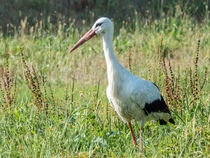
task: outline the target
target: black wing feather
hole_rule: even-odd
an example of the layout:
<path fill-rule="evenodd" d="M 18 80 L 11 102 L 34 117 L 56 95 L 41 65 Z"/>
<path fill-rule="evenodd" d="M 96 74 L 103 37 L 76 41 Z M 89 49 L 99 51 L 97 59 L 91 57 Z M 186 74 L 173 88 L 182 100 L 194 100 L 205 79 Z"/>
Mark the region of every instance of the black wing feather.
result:
<path fill-rule="evenodd" d="M 167 113 L 171 115 L 171 114 L 168 107 L 165 102 L 163 97 L 162 96 L 161 94 L 161 99 L 154 100 L 152 103 L 146 103 L 143 109 L 143 110 L 145 113 L 147 115 L 153 112 L 158 112 Z M 165 125 L 168 123 L 165 120 L 161 119 L 160 119 L 157 121 L 161 124 L 159 125 Z M 175 122 L 171 117 L 168 121 L 173 124 L 175 124 Z M 158 89 L 159 90 L 158 86 L 153 83 Z"/>
<path fill-rule="evenodd" d="M 168 107 L 165 102 L 162 96 L 161 95 L 161 100 L 158 99 L 154 101 L 151 103 L 146 103 L 144 108 L 143 109 L 146 115 L 150 114 L 152 112 L 162 112 L 171 114 L 168 108 Z"/>

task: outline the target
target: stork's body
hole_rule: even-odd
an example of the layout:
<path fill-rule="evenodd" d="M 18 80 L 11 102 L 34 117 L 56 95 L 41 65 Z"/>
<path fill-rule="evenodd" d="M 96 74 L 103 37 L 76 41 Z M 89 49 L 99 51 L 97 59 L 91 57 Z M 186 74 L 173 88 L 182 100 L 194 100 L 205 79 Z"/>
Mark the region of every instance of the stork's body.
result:
<path fill-rule="evenodd" d="M 71 50 L 72 51 L 77 48 L 81 44 L 88 40 L 96 34 L 103 33 L 103 46 L 107 67 L 107 75 L 108 79 L 107 96 L 111 105 L 124 122 L 128 122 L 133 138 L 133 142 L 136 146 L 136 141 L 134 133 L 132 129 L 131 122 L 133 119 L 139 122 L 141 126 L 141 139 L 142 137 L 142 128 L 145 122 L 151 120 L 157 120 L 161 124 L 166 124 L 169 120 L 169 122 L 174 123 L 174 121 L 171 117 L 170 112 L 161 95 L 159 90 L 156 85 L 149 81 L 137 77 L 132 74 L 119 63 L 114 53 L 112 41 L 113 35 L 113 26 L 111 21 L 107 18 L 99 18 L 95 23 L 92 28 Z M 141 140 L 141 151 L 142 149 L 142 138 Z"/>

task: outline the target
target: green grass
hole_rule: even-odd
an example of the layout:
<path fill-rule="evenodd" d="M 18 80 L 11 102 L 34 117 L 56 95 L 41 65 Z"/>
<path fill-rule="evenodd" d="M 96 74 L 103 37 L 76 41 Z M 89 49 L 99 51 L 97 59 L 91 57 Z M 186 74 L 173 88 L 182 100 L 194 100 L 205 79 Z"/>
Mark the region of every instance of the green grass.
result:
<path fill-rule="evenodd" d="M 132 138 L 127 124 L 123 123 L 110 106 L 105 93 L 107 83 L 106 74 L 106 66 L 102 49 L 102 43 L 99 36 L 88 42 L 73 53 L 68 53 L 68 51 L 81 35 L 78 30 L 70 27 L 66 28 L 61 24 L 57 32 L 50 30 L 47 32 L 42 30 L 39 26 L 28 34 L 21 32 L 17 33 L 13 36 L 4 37 L 0 42 L 0 68 L 6 67 L 5 44 L 9 55 L 9 65 L 11 74 L 16 74 L 17 93 L 15 102 L 9 107 L 4 103 L 4 99 L 2 93 L 5 90 L 0 91 L 0 157 L 139 157 L 209 157 L 209 151 L 210 130 L 209 125 L 209 79 L 207 73 L 206 84 L 203 89 L 199 93 L 199 99 L 193 102 L 193 96 L 190 90 L 191 85 L 189 79 L 186 85 L 187 89 L 185 98 L 182 98 L 181 106 L 174 104 L 170 106 L 176 125 L 159 126 L 156 122 L 148 122 L 144 128 L 144 150 L 141 154 L 139 150 L 139 143 L 140 129 L 138 123 L 133 120 L 134 130 L 137 136 L 138 145 L 136 150 L 132 144 Z M 199 84 L 203 81 L 205 69 L 209 64 L 210 36 L 208 20 L 201 26 L 188 19 L 172 18 L 158 20 L 150 24 L 145 24 L 137 23 L 135 32 L 129 33 L 126 28 L 122 28 L 114 38 L 114 43 L 115 51 L 119 60 L 125 67 L 129 68 L 129 59 L 130 61 L 131 69 L 134 74 L 140 77 L 151 80 L 159 85 L 161 91 L 166 99 L 164 76 L 161 72 L 163 68 L 159 67 L 158 51 L 160 46 L 160 39 L 163 38 L 161 51 L 172 63 L 173 71 L 176 77 L 180 74 L 180 86 L 185 88 L 185 75 L 189 76 L 189 71 L 190 67 L 194 71 L 195 66 L 193 62 L 196 54 L 196 47 L 198 39 L 201 39 L 198 68 Z M 41 85 L 43 103 L 43 107 L 39 110 L 35 104 L 35 98 L 27 86 L 23 74 L 24 70 L 20 54 L 22 50 L 28 66 L 34 65 L 38 75 L 41 71 L 46 78 L 45 86 Z M 81 34 L 85 32 L 89 28 L 85 28 Z M 47 115 L 45 108 L 48 104 Z M 177 67 L 180 66 L 180 73 Z"/>

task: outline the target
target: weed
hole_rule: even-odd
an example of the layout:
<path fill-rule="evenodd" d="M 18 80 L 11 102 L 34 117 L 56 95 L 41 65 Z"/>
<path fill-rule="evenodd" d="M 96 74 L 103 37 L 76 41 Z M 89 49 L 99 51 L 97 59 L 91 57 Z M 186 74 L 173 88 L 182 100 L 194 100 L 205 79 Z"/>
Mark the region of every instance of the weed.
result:
<path fill-rule="evenodd" d="M 31 91 L 33 95 L 33 99 L 35 103 L 35 104 L 39 110 L 45 108 L 46 112 L 47 115 L 48 107 L 49 106 L 47 100 L 47 93 L 45 85 L 46 82 L 44 77 L 42 73 L 38 74 L 35 69 L 33 65 L 31 66 L 31 70 L 25 60 L 23 52 L 22 51 L 20 52 L 23 65 L 24 69 L 24 75 L 26 83 L 28 87 Z M 42 90 L 43 88 L 43 92 Z"/>
<path fill-rule="evenodd" d="M 15 104 L 16 100 L 17 91 L 15 75 L 11 70 L 9 67 L 9 54 L 7 50 L 6 41 L 5 43 L 5 55 L 6 61 L 5 66 L 0 69 L 0 87 L 1 99 L 0 103 L 2 104 L 2 107 L 10 107 Z"/>
<path fill-rule="evenodd" d="M 165 91 L 167 96 L 167 100 L 168 100 L 170 105 L 174 106 L 176 108 L 180 107 L 181 112 L 182 114 L 182 109 L 181 105 L 185 102 L 186 98 L 187 96 L 187 98 L 192 95 L 194 97 L 193 98 L 190 103 L 193 104 L 200 98 L 200 92 L 204 85 L 206 81 L 207 73 L 207 69 L 205 69 L 205 73 L 202 84 L 198 84 L 200 83 L 202 83 L 198 81 L 202 79 L 201 78 L 198 74 L 198 68 L 199 54 L 200 40 L 198 40 L 196 52 L 196 56 L 194 60 L 194 73 L 190 67 L 189 74 L 188 76 L 186 73 L 188 71 L 185 71 L 185 80 L 184 78 L 185 84 L 182 84 L 180 80 L 181 73 L 180 72 L 180 67 L 178 64 L 178 70 L 176 75 L 175 75 L 171 65 L 170 59 L 168 59 L 168 67 L 166 66 L 165 59 L 160 51 L 160 53 L 159 53 L 162 60 L 161 63 L 162 68 L 161 70 L 163 71 L 165 84 L 164 83 Z M 190 87 L 190 92 L 192 93 L 187 93 L 187 88 Z M 161 51 L 162 41 L 161 39 L 160 45 L 160 49 Z M 181 89 L 180 87 L 182 87 L 182 91 Z"/>

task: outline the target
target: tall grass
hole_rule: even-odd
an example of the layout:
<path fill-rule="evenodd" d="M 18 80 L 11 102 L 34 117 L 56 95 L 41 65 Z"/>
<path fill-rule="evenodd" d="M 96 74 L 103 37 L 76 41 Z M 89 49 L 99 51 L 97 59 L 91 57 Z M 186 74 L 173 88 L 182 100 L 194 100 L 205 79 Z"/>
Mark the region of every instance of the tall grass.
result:
<path fill-rule="evenodd" d="M 107 83 L 106 74 L 106 66 L 101 46 L 101 40 L 97 37 L 70 55 L 67 50 L 81 37 L 79 31 L 71 26 L 67 28 L 60 22 L 57 32 L 50 30 L 51 24 L 48 24 L 49 30 L 44 32 L 41 21 L 31 27 L 29 32 L 24 29 L 24 23 L 20 27 L 23 32 L 18 32 L 13 36 L 4 37 L 4 41 L 0 41 L 0 84 L 0 157 L 128 157 L 208 157 L 209 135 L 209 94 L 208 71 L 210 45 L 209 26 L 205 24 L 201 26 L 192 22 L 189 18 L 183 19 L 171 17 L 148 24 L 136 23 L 136 30 L 132 33 L 127 31 L 125 27 L 121 28 L 114 38 L 114 45 L 117 56 L 121 63 L 136 75 L 150 80 L 158 85 L 169 105 L 176 122 L 176 126 L 160 126 L 154 122 L 147 123 L 144 132 L 144 151 L 140 154 L 139 148 L 135 149 L 132 144 L 129 129 L 120 119 L 109 105 L 105 91 Z M 140 133 L 138 124 L 134 121 L 134 131 L 138 137 L 137 141 L 139 144 L 139 137 Z M 89 28 L 85 28 L 80 32 L 84 32 Z M 9 98 L 14 98 L 11 102 Z"/>

